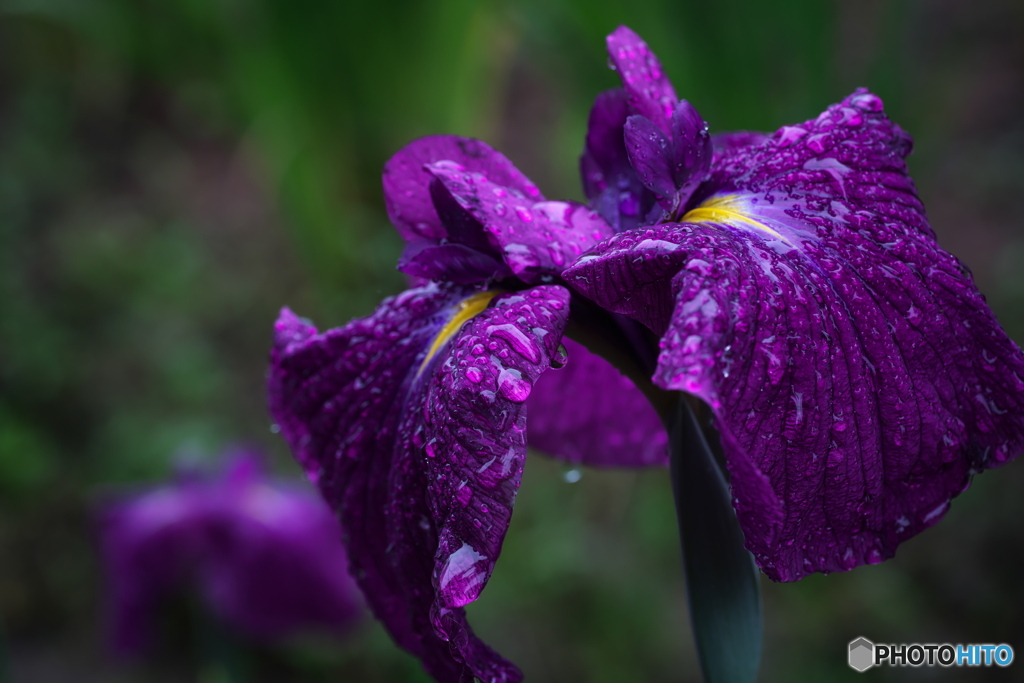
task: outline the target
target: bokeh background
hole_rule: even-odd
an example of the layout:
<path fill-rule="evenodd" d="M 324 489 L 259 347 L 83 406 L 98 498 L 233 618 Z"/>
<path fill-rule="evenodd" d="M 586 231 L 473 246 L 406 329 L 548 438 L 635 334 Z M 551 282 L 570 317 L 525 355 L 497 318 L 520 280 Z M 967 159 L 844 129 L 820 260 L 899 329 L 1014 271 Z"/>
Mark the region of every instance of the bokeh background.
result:
<path fill-rule="evenodd" d="M 395 648 L 372 619 L 343 642 L 317 636 L 269 646 L 240 644 L 225 658 L 170 604 L 161 645 L 149 658 L 129 664 L 113 659 L 103 645 L 101 584 L 92 511 L 103 491 L 165 478 L 179 457 L 204 458 L 240 441 L 264 448 L 281 475 L 300 476 L 265 414 L 263 379 L 272 322 L 284 304 L 328 327 L 370 312 L 379 300 L 404 286 L 393 266 L 401 246 L 383 211 L 378 173 L 388 156 L 413 137 L 444 132 L 480 137 L 503 151 L 553 198 L 581 198 L 576 168 L 591 100 L 617 81 L 605 65 L 603 37 L 622 22 L 639 31 L 660 55 L 680 94 L 695 104 L 715 130 L 774 128 L 807 119 L 862 84 L 882 95 L 890 115 L 917 138 L 910 165 L 941 243 L 968 264 L 1001 321 L 1018 342 L 1024 341 L 1024 5 L 1017 0 L 717 2 L 574 0 L 394 0 L 387 2 L 279 0 L 4 0 L 0 13 L 0 681 L 428 681 L 416 662 Z M 665 472 L 582 472 L 582 478 L 539 456 L 531 458 L 504 551 L 488 589 L 470 611 L 480 633 L 536 681 L 698 681 L 682 589 L 674 515 Z M 846 643 L 861 634 L 878 642 L 1008 642 L 1024 657 L 1024 462 L 979 477 L 938 527 L 905 544 L 892 562 L 792 584 L 765 584 L 766 630 L 764 681 L 860 680 L 845 664 Z M 875 680 L 1010 680 L 1023 664 L 1007 670 L 873 670 Z"/>

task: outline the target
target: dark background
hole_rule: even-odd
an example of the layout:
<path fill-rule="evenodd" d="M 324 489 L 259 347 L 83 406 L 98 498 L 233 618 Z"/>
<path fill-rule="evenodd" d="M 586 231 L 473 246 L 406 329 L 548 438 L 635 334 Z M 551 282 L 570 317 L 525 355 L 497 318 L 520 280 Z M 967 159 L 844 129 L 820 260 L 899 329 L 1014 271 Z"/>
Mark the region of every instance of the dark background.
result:
<path fill-rule="evenodd" d="M 385 160 L 410 138 L 438 132 L 477 136 L 502 150 L 552 198 L 581 198 L 576 169 L 590 103 L 599 91 L 618 84 L 606 66 L 603 37 L 622 22 L 639 31 L 660 56 L 679 93 L 697 106 L 714 130 L 775 128 L 812 117 L 862 84 L 881 95 L 891 116 L 917 139 L 910 165 L 942 245 L 965 261 L 1011 336 L 1024 341 L 1024 4 L 1018 0 L 817 2 L 612 2 L 605 0 L 314 2 L 307 0 L 6 0 L 0 7 L 0 644 L 0 680 L 23 681 L 427 681 L 416 662 L 395 648 L 372 620 L 343 642 L 315 638 L 271 646 L 211 647 L 180 604 L 168 607 L 163 645 L 143 662 L 120 664 L 105 652 L 101 625 L 102 595 L 91 512 L 103 490 L 162 479 L 181 455 L 210 457 L 237 441 L 265 447 L 280 474 L 299 476 L 281 441 L 269 431 L 262 385 L 272 322 L 284 304 L 328 327 L 365 313 L 404 284 L 393 266 L 402 245 L 384 215 L 378 175 Z M 565 483 L 564 468 L 539 456 L 531 458 L 506 546 L 487 592 L 469 609 L 480 633 L 536 681 L 697 681 L 681 580 L 674 517 L 665 472 L 584 472 L 579 483 Z M 1014 464 L 979 477 L 939 526 L 905 544 L 889 563 L 791 584 L 764 583 L 766 615 L 765 681 L 861 680 L 845 664 L 846 643 L 861 634 L 877 642 L 1008 642 L 1023 656 L 1024 466 Z M 871 670 L 873 680 L 1010 680 L 1024 664 L 1006 670 Z"/>

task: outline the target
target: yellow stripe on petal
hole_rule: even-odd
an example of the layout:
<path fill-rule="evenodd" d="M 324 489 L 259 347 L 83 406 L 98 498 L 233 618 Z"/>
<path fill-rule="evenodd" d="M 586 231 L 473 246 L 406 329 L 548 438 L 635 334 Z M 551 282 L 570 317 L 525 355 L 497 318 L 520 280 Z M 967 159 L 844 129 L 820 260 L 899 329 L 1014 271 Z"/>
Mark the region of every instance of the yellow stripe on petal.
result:
<path fill-rule="evenodd" d="M 464 324 L 487 308 L 491 301 L 499 294 L 504 293 L 500 290 L 490 290 L 475 294 L 461 301 L 458 308 L 452 317 L 439 332 L 433 341 L 419 369 L 417 374 L 421 373 L 427 365 L 440 350 L 461 328 Z"/>
<path fill-rule="evenodd" d="M 730 194 L 710 197 L 697 207 L 686 213 L 682 218 L 682 222 L 699 223 L 719 223 L 744 228 L 751 228 L 764 231 L 781 240 L 786 240 L 783 236 L 763 222 L 751 217 L 747 209 L 743 195 Z"/>

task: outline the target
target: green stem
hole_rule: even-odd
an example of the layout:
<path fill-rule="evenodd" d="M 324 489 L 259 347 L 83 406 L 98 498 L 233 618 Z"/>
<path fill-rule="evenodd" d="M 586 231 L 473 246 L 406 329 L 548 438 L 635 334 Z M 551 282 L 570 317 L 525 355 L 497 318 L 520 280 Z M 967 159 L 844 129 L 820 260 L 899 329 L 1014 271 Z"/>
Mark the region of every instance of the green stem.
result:
<path fill-rule="evenodd" d="M 731 501 L 728 485 L 718 463 L 708 437 L 717 443 L 708 406 L 694 396 L 657 387 L 652 381 L 657 347 L 654 339 L 638 328 L 628 330 L 614 318 L 584 302 L 574 301 L 573 313 L 565 334 L 612 364 L 642 391 L 663 421 L 670 438 L 670 473 L 679 527 L 691 621 L 704 678 L 707 683 L 751 683 L 756 680 L 760 661 L 763 632 L 759 572 L 749 552 L 744 547 L 744 537 Z"/>
<path fill-rule="evenodd" d="M 678 519 L 691 620 L 702 669 L 706 683 L 744 683 L 756 681 L 760 660 L 763 631 L 759 573 L 751 555 L 743 546 L 743 534 L 731 502 L 728 486 L 688 398 L 680 394 L 670 434 L 670 472 Z"/>

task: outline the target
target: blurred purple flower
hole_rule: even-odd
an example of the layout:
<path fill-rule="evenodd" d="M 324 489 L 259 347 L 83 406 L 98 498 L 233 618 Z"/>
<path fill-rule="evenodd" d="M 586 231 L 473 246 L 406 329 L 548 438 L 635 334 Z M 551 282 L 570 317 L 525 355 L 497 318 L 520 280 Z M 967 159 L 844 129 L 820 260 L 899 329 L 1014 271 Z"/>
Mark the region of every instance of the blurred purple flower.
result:
<path fill-rule="evenodd" d="M 519 681 L 522 674 L 473 635 L 462 607 L 477 598 L 491 574 L 508 525 L 528 443 L 570 461 L 609 465 L 664 464 L 666 431 L 638 388 L 603 359 L 564 335 L 585 339 L 592 348 L 647 368 L 643 391 L 683 391 L 706 401 L 720 432 L 739 520 L 759 566 L 774 579 L 793 580 L 813 571 L 848 569 L 891 556 L 899 542 L 937 521 L 974 472 L 999 464 L 1021 450 L 1024 358 L 999 327 L 962 265 L 938 247 L 903 163 L 911 140 L 884 116 L 880 99 L 862 90 L 808 122 L 767 135 L 741 132 L 712 137 L 696 109 L 677 98 L 654 55 L 635 34 L 621 27 L 607 41 L 625 88 L 600 95 L 593 109 L 581 169 L 592 207 L 549 200 L 503 156 L 479 141 L 445 135 L 417 140 L 399 152 L 384 168 L 384 190 L 389 216 L 408 244 L 398 267 L 426 284 L 385 300 L 373 315 L 323 333 L 285 309 L 276 325 L 269 377 L 270 410 L 303 467 L 339 515 L 357 578 L 374 612 L 399 644 L 417 656 L 439 681 Z"/>
<path fill-rule="evenodd" d="M 359 591 L 348 575 L 348 564 L 336 519 L 322 501 L 303 486 L 267 479 L 256 456 L 239 452 L 227 461 L 223 472 L 213 478 L 191 473 L 170 484 L 108 503 L 100 513 L 101 542 L 109 589 L 110 636 L 115 649 L 126 654 L 140 653 L 151 644 L 157 609 L 162 600 L 191 583 L 201 592 L 209 609 L 218 619 L 254 639 L 271 640 L 309 629 L 323 629 L 343 634 L 361 615 Z"/>

